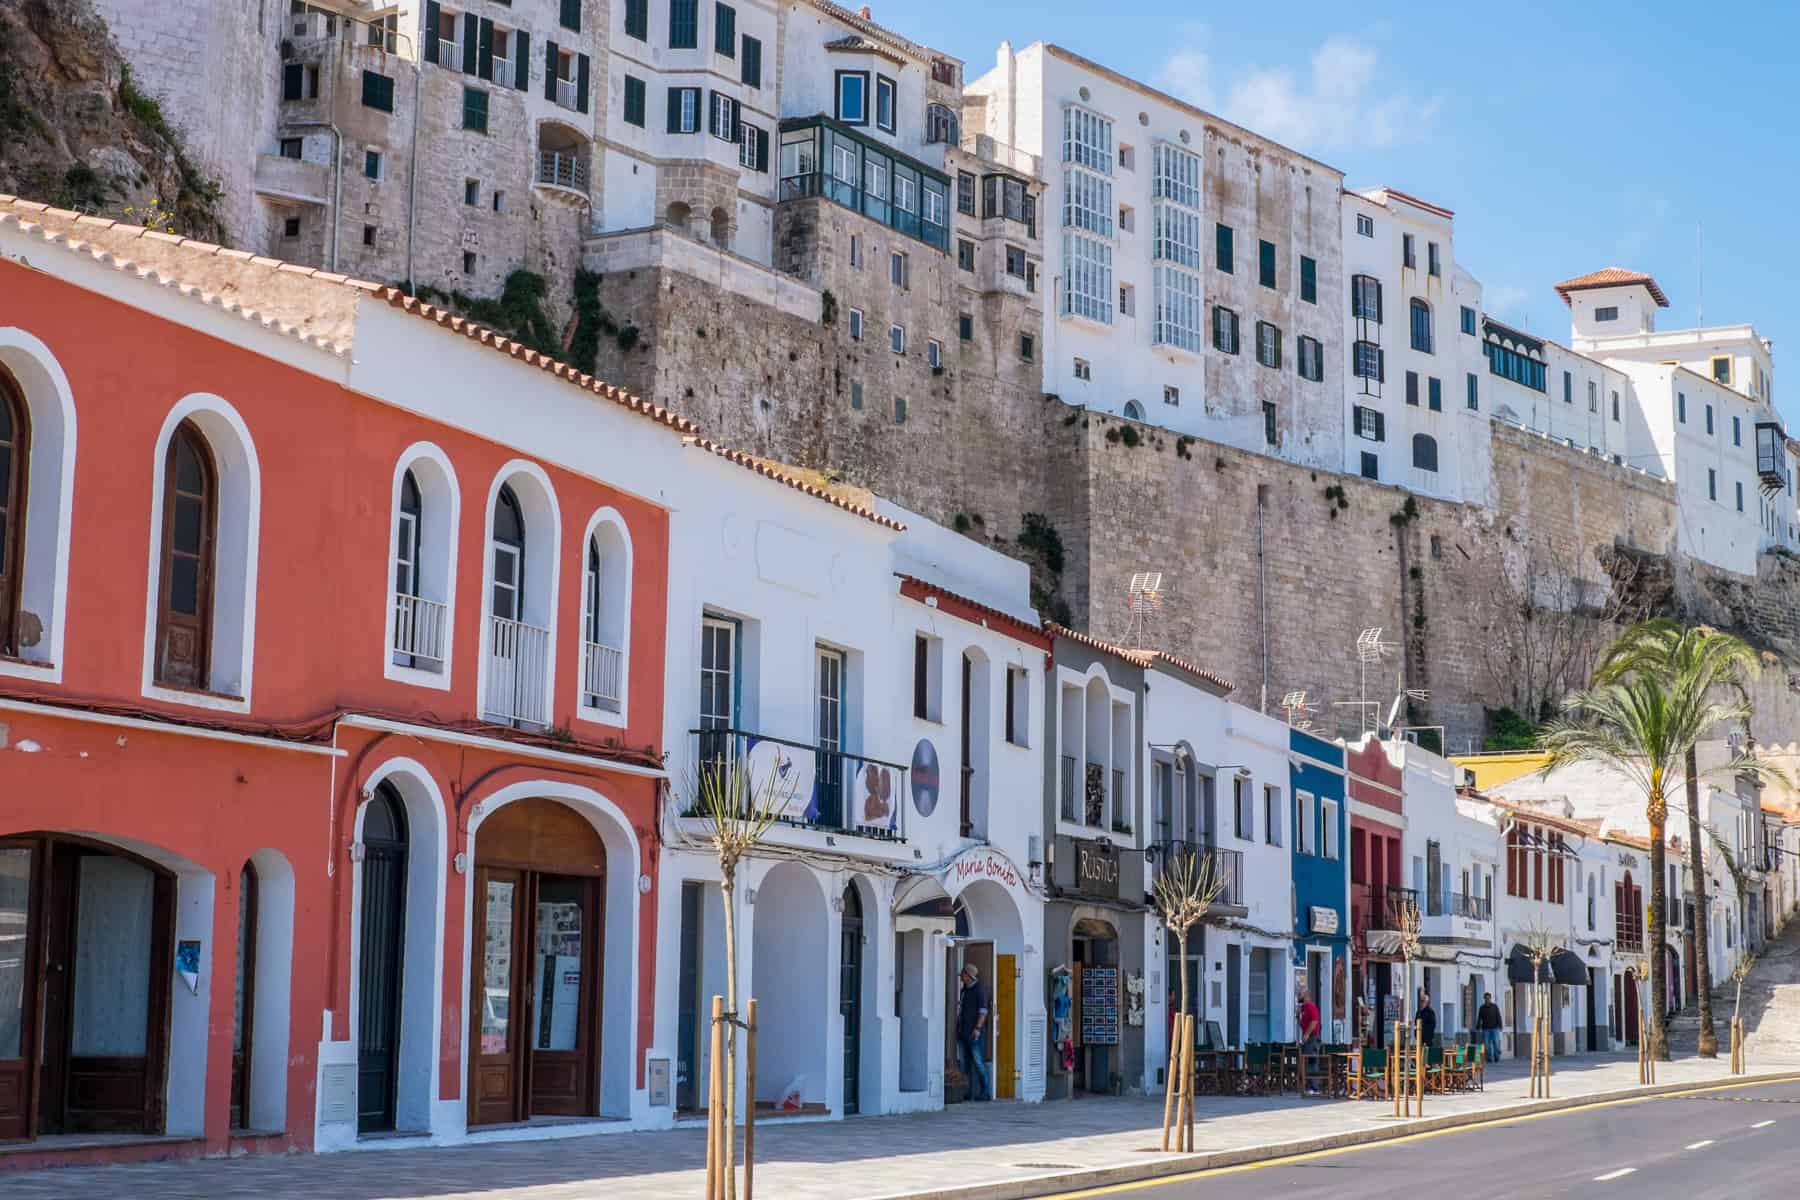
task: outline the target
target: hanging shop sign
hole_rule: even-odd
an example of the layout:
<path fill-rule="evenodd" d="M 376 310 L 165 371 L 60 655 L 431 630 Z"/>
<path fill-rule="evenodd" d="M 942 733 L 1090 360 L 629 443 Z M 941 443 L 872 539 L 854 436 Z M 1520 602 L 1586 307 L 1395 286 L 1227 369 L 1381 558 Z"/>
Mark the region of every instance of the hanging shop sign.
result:
<path fill-rule="evenodd" d="M 1023 885 L 1021 874 L 1006 856 L 988 848 L 977 848 L 966 853 L 951 863 L 942 876 L 942 882 L 947 892 L 955 894 L 970 883 L 982 879 L 997 883 L 1011 892 L 1020 890 Z"/>

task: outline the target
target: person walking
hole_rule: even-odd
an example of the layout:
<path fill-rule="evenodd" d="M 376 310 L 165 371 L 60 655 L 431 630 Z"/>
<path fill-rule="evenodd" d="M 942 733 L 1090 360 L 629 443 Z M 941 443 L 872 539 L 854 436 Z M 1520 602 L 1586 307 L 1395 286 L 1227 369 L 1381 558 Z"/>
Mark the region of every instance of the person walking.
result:
<path fill-rule="evenodd" d="M 1502 1015 L 1491 993 L 1484 993 L 1484 1001 L 1479 1010 L 1477 1025 L 1482 1037 L 1485 1049 L 1486 1061 L 1495 1062 L 1501 1058 L 1500 1037 L 1502 1026 Z"/>
<path fill-rule="evenodd" d="M 1416 1018 L 1418 1022 L 1421 1046 L 1428 1048 L 1437 1045 L 1437 1017 L 1428 992 L 1421 990 L 1419 994 L 1419 1006 Z"/>
<path fill-rule="evenodd" d="M 1297 1008 L 1300 1040 L 1305 1051 L 1309 1053 L 1316 1053 L 1320 1047 L 1321 1014 L 1306 988 L 1302 987 L 1298 992 L 1298 1001 Z"/>
<path fill-rule="evenodd" d="M 969 1082 L 969 1099 L 983 1101 L 992 1099 L 992 1088 L 984 1050 L 984 1029 L 990 1012 L 986 992 L 980 983 L 978 967 L 965 963 L 960 974 L 961 986 L 957 1030 L 957 1045 L 959 1064 Z"/>

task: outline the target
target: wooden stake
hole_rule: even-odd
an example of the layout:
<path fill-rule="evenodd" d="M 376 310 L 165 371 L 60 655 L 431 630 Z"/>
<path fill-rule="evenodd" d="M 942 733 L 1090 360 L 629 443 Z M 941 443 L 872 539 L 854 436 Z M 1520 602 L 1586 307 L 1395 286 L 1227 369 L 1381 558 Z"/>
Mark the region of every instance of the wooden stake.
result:
<path fill-rule="evenodd" d="M 725 1106 L 725 1074 L 728 1068 L 724 1061 L 724 1038 L 723 995 L 714 995 L 712 1009 L 712 1109 L 715 1119 L 712 1123 L 713 1155 L 716 1166 L 713 1200 L 726 1200 L 733 1188 L 733 1181 L 728 1178 L 726 1150 L 727 1139 L 732 1138 L 731 1117 Z"/>
<path fill-rule="evenodd" d="M 1415 1073 L 1417 1077 L 1416 1088 L 1416 1098 L 1417 1116 L 1423 1117 L 1423 1102 L 1426 1088 L 1427 1050 L 1422 1037 L 1422 1023 L 1415 1023 Z"/>
<path fill-rule="evenodd" d="M 1192 1048 L 1193 1020 L 1192 1014 L 1178 1018 L 1177 1030 L 1180 1041 L 1177 1049 L 1176 1066 L 1175 1148 L 1179 1152 L 1188 1149 L 1188 1125 L 1191 1118 L 1193 1075 L 1193 1053 Z"/>
<path fill-rule="evenodd" d="M 753 1187 L 755 1089 L 757 1048 L 757 1000 L 751 997 L 747 1003 L 746 1049 L 747 1061 L 745 1093 L 746 1111 L 743 1160 L 744 1170 L 744 1200 L 752 1200 Z"/>
<path fill-rule="evenodd" d="M 720 1021 L 723 1009 L 723 996 L 714 995 L 712 1005 L 712 1017 L 709 1043 L 710 1053 L 709 1094 L 707 1124 L 707 1200 L 720 1200 L 722 1193 L 721 1187 L 722 1157 L 719 1135 L 723 1088 L 722 1083 L 722 1042 Z"/>
<path fill-rule="evenodd" d="M 1185 1088 L 1187 1096 L 1187 1119 L 1185 1137 L 1185 1149 L 1191 1153 L 1195 1147 L 1195 1099 L 1197 1079 L 1197 1054 L 1194 1047 L 1197 1040 L 1198 1020 L 1197 1014 L 1189 1014 L 1188 1028 L 1184 1043 L 1186 1047 Z"/>
<path fill-rule="evenodd" d="M 1186 1026 L 1186 1015 L 1178 1013 L 1171 1027 L 1172 1044 L 1169 1052 L 1166 1079 L 1161 1151 L 1167 1153 L 1170 1149 L 1171 1131 L 1181 1075 L 1180 1066 L 1182 1060 L 1181 1039 Z"/>

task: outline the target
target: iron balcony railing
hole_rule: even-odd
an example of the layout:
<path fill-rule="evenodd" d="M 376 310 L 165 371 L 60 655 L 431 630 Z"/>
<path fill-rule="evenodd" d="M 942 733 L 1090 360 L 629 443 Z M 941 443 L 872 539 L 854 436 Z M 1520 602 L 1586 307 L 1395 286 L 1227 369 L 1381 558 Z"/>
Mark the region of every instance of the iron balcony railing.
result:
<path fill-rule="evenodd" d="M 492 60 L 492 74 L 493 82 L 498 86 L 510 88 L 514 86 L 515 63 L 509 59 L 496 57 Z"/>
<path fill-rule="evenodd" d="M 1490 921 L 1492 916 L 1491 897 L 1459 892 L 1452 895 L 1452 911 L 1454 916 L 1480 921 Z"/>
<path fill-rule="evenodd" d="M 1078 813 L 1076 784 L 1077 780 L 1076 761 L 1075 756 L 1064 755 L 1060 756 L 1060 806 L 1059 811 L 1062 820 L 1076 823 L 1079 819 Z"/>
<path fill-rule="evenodd" d="M 491 721 L 524 728 L 547 728 L 549 724 L 547 689 L 550 635 L 547 629 L 499 617 L 490 617 L 489 659 L 484 714 Z"/>
<path fill-rule="evenodd" d="M 584 703 L 589 707 L 615 713 L 620 712 L 623 690 L 623 650 L 605 644 L 583 641 L 583 674 L 582 683 Z"/>
<path fill-rule="evenodd" d="M 845 751 L 733 728 L 690 729 L 697 779 L 730 780 L 734 763 L 744 763 L 740 785 L 746 803 L 766 802 L 765 788 L 771 772 L 781 775 L 784 791 L 791 789 L 777 820 L 784 824 L 887 840 L 905 841 L 905 816 L 911 779 L 909 767 Z M 703 816 L 704 806 L 697 782 L 683 816 Z"/>
<path fill-rule="evenodd" d="M 1408 907 L 1417 907 L 1419 903 L 1419 892 L 1415 889 L 1389 887 L 1383 890 L 1381 914 L 1385 923 L 1376 927 L 1393 930 L 1401 928 L 1401 917 Z"/>
<path fill-rule="evenodd" d="M 1214 868 L 1224 885 L 1215 900 L 1216 906 L 1241 907 L 1245 905 L 1243 879 L 1243 855 L 1241 851 L 1216 847 L 1197 842 L 1178 840 L 1165 840 L 1157 844 L 1157 856 L 1159 863 L 1167 865 L 1189 854 L 1198 856 L 1203 861 L 1210 859 L 1216 864 Z"/>
<path fill-rule="evenodd" d="M 587 167 L 576 155 L 564 152 L 547 150 L 539 152 L 537 183 L 566 188 L 585 193 L 587 189 Z"/>
<path fill-rule="evenodd" d="M 575 80 L 559 77 L 556 81 L 556 103 L 566 109 L 573 110 L 577 109 L 577 84 Z"/>
<path fill-rule="evenodd" d="M 394 635 L 392 648 L 394 664 L 432 671 L 441 671 L 444 662 L 447 631 L 447 605 L 400 592 L 394 595 Z"/>
<path fill-rule="evenodd" d="M 460 45 L 456 40 L 440 38 L 438 44 L 438 64 L 450 70 L 461 72 L 463 63 L 463 53 Z"/>

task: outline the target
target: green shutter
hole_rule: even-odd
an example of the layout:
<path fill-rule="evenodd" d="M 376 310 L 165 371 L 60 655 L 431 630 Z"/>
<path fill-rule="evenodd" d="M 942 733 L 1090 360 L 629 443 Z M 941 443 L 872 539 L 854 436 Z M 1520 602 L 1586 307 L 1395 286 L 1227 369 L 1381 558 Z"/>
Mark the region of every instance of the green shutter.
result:
<path fill-rule="evenodd" d="M 640 40 L 647 40 L 647 10 L 648 0 L 625 0 L 625 32 L 627 36 Z"/>
<path fill-rule="evenodd" d="M 577 111 L 586 114 L 588 110 L 588 96 L 590 81 L 590 57 L 584 53 L 578 56 L 577 71 L 576 102 Z"/>
<path fill-rule="evenodd" d="M 560 24 L 564 27 L 577 32 L 581 29 L 581 0 L 561 0 L 560 11 Z"/>
<path fill-rule="evenodd" d="M 470 76 L 478 76 L 479 54 L 479 39 L 478 32 L 469 28 L 476 18 L 465 15 L 461 29 L 463 62 L 462 67 L 463 73 Z"/>
<path fill-rule="evenodd" d="M 761 43 L 759 39 L 747 35 L 742 38 L 742 58 L 741 81 L 750 87 L 761 88 Z"/>
<path fill-rule="evenodd" d="M 485 134 L 489 132 L 488 118 L 488 94 L 481 89 L 465 86 L 463 101 L 463 129 Z"/>
<path fill-rule="evenodd" d="M 370 70 L 364 70 L 363 75 L 362 102 L 364 106 L 391 113 L 393 109 L 393 79 Z"/>
<path fill-rule="evenodd" d="M 698 0 L 671 0 L 669 46 L 675 49 L 697 49 L 697 10 Z"/>
<path fill-rule="evenodd" d="M 491 81 L 493 77 L 493 24 L 490 19 L 482 18 L 479 23 L 477 40 L 478 44 L 477 55 L 477 78 Z"/>
<path fill-rule="evenodd" d="M 515 62 L 515 76 L 514 85 L 517 90 L 527 91 L 529 87 L 529 49 L 530 41 L 529 34 L 524 31 L 515 31 L 514 36 L 516 41 Z"/>
<path fill-rule="evenodd" d="M 667 131 L 671 133 L 681 132 L 680 127 L 681 95 L 683 89 L 672 87 L 667 89 Z"/>
<path fill-rule="evenodd" d="M 559 55 L 559 48 L 555 42 L 546 42 L 545 99 L 554 102 L 556 98 L 556 84 Z"/>
<path fill-rule="evenodd" d="M 1225 273 L 1233 273 L 1233 235 L 1231 227 L 1219 223 L 1216 227 L 1216 237 L 1215 256 L 1217 269 Z"/>
<path fill-rule="evenodd" d="M 736 57 L 737 49 L 737 42 L 735 30 L 735 10 L 729 5 L 722 3 L 715 3 L 715 30 L 714 35 L 715 53 L 728 58 Z"/>
<path fill-rule="evenodd" d="M 440 21 L 440 6 L 437 0 L 428 0 L 425 9 L 425 31 L 424 62 L 435 64 L 439 62 L 438 30 Z"/>
<path fill-rule="evenodd" d="M 645 85 L 643 81 L 635 77 L 627 75 L 624 80 L 624 119 L 626 123 L 640 127 L 645 126 Z"/>

